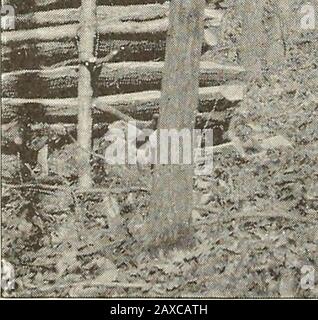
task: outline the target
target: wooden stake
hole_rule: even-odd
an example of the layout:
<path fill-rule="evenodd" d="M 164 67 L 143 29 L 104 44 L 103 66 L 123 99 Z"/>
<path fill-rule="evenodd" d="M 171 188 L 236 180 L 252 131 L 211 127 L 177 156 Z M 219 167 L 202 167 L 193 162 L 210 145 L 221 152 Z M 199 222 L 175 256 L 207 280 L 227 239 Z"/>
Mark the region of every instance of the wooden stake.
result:
<path fill-rule="evenodd" d="M 81 148 L 78 153 L 79 187 L 84 189 L 92 187 L 92 182 L 90 162 L 90 155 L 92 139 L 92 114 L 93 94 L 92 71 L 92 66 L 94 65 L 96 58 L 94 54 L 95 40 L 97 27 L 96 24 L 97 19 L 96 10 L 96 0 L 82 0 L 80 20 L 81 25 L 79 31 L 79 58 L 80 62 L 79 71 L 78 92 L 79 104 L 78 127 L 77 129 L 78 135 L 78 142 Z"/>
<path fill-rule="evenodd" d="M 44 176 L 48 176 L 49 174 L 48 156 L 49 154 L 48 146 L 47 144 L 39 150 L 37 158 L 38 165 L 40 165 L 41 170 L 41 174 Z"/>

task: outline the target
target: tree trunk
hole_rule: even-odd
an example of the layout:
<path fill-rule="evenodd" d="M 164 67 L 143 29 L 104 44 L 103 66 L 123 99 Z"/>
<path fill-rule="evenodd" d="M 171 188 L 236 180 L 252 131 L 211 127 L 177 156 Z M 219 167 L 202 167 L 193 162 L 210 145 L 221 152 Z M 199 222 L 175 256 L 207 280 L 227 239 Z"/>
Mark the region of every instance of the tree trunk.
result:
<path fill-rule="evenodd" d="M 186 128 L 191 134 L 195 123 L 195 114 L 199 101 L 199 71 L 203 31 L 204 0 L 172 0 L 170 5 L 169 26 L 164 74 L 163 78 L 158 137 L 164 129 L 174 129 L 179 132 Z M 147 228 L 145 243 L 151 247 L 163 247 L 167 250 L 170 245 L 175 246 L 182 242 L 186 247 L 188 243 L 183 240 L 191 238 L 191 221 L 193 205 L 193 178 L 194 172 L 192 164 L 164 164 L 160 162 L 154 169 L 154 179 L 149 220 L 146 224 Z M 171 148 L 169 148 L 167 157 L 171 160 Z"/>
<path fill-rule="evenodd" d="M 247 70 L 249 76 L 253 79 L 258 78 L 262 72 L 262 68 L 266 66 L 271 72 L 278 72 L 278 69 L 282 67 L 286 59 L 286 51 L 288 39 L 291 31 L 293 22 L 292 11 L 292 0 L 273 0 L 267 3 L 268 12 L 266 17 L 265 9 L 266 1 L 262 0 L 257 1 L 253 0 L 243 0 L 242 11 L 242 35 L 240 47 L 240 52 L 241 62 Z"/>
<path fill-rule="evenodd" d="M 257 78 L 261 75 L 263 60 L 264 60 L 267 46 L 267 40 L 264 26 L 263 21 L 263 14 L 264 10 L 265 0 L 243 0 L 243 3 L 241 7 L 242 17 L 242 33 L 240 47 L 240 59 L 243 65 L 246 69 L 249 77 L 253 78 Z"/>
<path fill-rule="evenodd" d="M 80 148 L 78 155 L 79 183 L 80 188 L 85 189 L 92 187 L 92 182 L 90 160 L 92 137 L 92 109 L 93 97 L 92 68 L 95 62 L 94 47 L 96 32 L 96 23 L 97 19 L 96 12 L 96 0 L 82 0 L 80 20 L 81 25 L 79 31 L 79 61 L 80 59 L 78 89 L 79 109 L 77 135 L 77 137 Z"/>
<path fill-rule="evenodd" d="M 286 52 L 289 35 L 291 29 L 292 17 L 292 11 L 291 0 L 276 0 L 272 2 L 272 7 L 271 18 L 268 22 L 267 31 L 269 45 L 266 54 L 266 59 L 268 67 L 272 72 L 278 72 L 278 69 L 283 67 L 284 63 L 286 59 Z"/>

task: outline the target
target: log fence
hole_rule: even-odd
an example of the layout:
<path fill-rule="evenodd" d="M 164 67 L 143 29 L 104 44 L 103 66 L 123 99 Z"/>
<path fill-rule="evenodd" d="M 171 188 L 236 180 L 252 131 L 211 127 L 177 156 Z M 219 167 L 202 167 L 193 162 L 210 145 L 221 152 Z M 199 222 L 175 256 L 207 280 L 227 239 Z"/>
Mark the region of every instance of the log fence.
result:
<path fill-rule="evenodd" d="M 165 46 L 169 12 L 169 2 L 145 0 L 100 0 L 65 1 L 55 0 L 34 0 L 31 7 L 24 6 L 18 13 L 15 30 L 2 32 L 2 62 L 3 67 L 2 82 L 2 145 L 5 153 L 11 154 L 16 152 L 16 139 L 12 134 L 13 130 L 18 135 L 21 126 L 30 133 L 44 127 L 46 131 L 55 131 L 60 127 L 77 132 L 77 140 L 81 148 L 78 153 L 81 172 L 78 183 L 86 190 L 93 184 L 90 175 L 90 150 L 98 123 L 110 123 L 119 119 L 121 114 L 126 115 L 140 121 L 149 121 L 155 113 L 159 112 L 162 74 L 164 66 Z M 244 69 L 236 65 L 223 65 L 210 61 L 200 61 L 200 101 L 197 119 L 197 127 L 206 126 L 206 121 L 212 113 L 211 127 L 221 126 L 226 129 L 230 114 L 237 104 L 243 99 L 244 91 L 243 79 Z M 222 23 L 223 11 L 213 10 L 207 7 L 205 11 L 205 28 L 217 33 Z M 48 140 L 39 151 L 38 160 L 48 173 L 49 169 L 44 159 L 49 155 Z M 202 43 L 205 51 L 210 49 L 208 43 Z M 220 136 L 218 143 L 227 142 Z M 24 119 L 31 119 L 31 123 L 26 124 Z M 26 145 L 30 142 L 24 140 L 22 144 Z M 16 126 L 16 131 L 11 129 Z"/>

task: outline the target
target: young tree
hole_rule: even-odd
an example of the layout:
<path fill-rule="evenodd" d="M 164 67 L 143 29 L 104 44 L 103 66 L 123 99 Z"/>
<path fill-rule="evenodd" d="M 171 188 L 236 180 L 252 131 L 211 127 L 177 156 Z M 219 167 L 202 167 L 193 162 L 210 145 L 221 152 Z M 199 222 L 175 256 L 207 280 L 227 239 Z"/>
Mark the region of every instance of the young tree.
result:
<path fill-rule="evenodd" d="M 78 92 L 79 108 L 77 134 L 77 137 L 80 148 L 78 155 L 79 183 L 80 188 L 84 189 L 92 187 L 92 182 L 90 162 L 90 156 L 92 140 L 92 114 L 93 94 L 92 71 L 92 66 L 94 63 L 95 58 L 94 53 L 94 44 L 96 33 L 97 24 L 96 11 L 96 0 L 82 0 L 81 9 L 79 34 L 79 58 L 80 64 L 79 69 Z"/>
<path fill-rule="evenodd" d="M 169 25 L 167 40 L 166 56 L 164 74 L 162 84 L 162 92 L 158 133 L 164 129 L 175 130 L 180 133 L 184 129 L 193 130 L 195 123 L 195 115 L 198 105 L 200 62 L 203 33 L 203 20 L 205 0 L 172 0 L 170 4 Z M 191 220 L 193 205 L 193 178 L 194 172 L 192 164 L 159 164 L 155 167 L 150 214 L 146 226 L 145 240 L 151 248 L 160 246 L 167 248 L 168 244 L 175 245 L 181 240 L 185 240 L 191 233 Z M 170 161 L 172 148 L 169 148 L 168 152 Z"/>

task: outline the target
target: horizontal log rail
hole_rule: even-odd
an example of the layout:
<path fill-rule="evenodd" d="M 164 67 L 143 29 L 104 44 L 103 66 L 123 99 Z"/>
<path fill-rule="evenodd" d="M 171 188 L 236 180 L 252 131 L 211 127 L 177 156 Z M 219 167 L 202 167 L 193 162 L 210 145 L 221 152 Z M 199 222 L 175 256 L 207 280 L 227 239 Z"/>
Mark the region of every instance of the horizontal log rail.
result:
<path fill-rule="evenodd" d="M 159 104 L 161 93 L 160 91 L 146 91 L 141 92 L 106 96 L 95 98 L 94 102 L 96 115 L 103 112 L 103 108 L 107 113 L 107 108 L 111 107 L 119 111 L 138 119 L 146 120 L 151 118 L 154 113 L 159 111 Z M 11 121 L 19 113 L 19 109 L 24 108 L 28 108 L 31 113 L 31 108 L 39 108 L 45 111 L 46 117 L 76 117 L 78 109 L 78 98 L 56 99 L 32 99 L 10 98 L 4 98 L 2 101 L 2 116 L 4 122 Z M 220 86 L 200 88 L 200 105 L 199 112 L 219 111 L 223 111 L 226 106 L 232 106 L 243 99 L 245 87 L 241 85 Z"/>
<path fill-rule="evenodd" d="M 124 6 L 99 6 L 97 9 L 97 13 L 98 23 L 107 22 L 107 23 L 135 21 L 136 22 L 142 22 L 161 19 L 167 17 L 169 14 L 169 6 L 168 2 L 163 4 L 153 4 Z M 79 8 L 72 8 L 68 9 L 64 9 L 35 12 L 31 14 L 16 15 L 16 23 L 15 30 L 39 28 L 49 26 L 79 23 Z M 210 26 L 219 27 L 224 14 L 219 10 L 206 9 L 206 20 Z"/>
<path fill-rule="evenodd" d="M 3 45 L 7 45 L 11 43 L 35 41 L 55 41 L 59 39 L 65 39 L 74 38 L 77 36 L 78 26 L 77 24 L 69 24 L 60 26 L 37 28 L 38 29 L 11 31 L 3 32 L 1 36 Z M 112 24 L 104 23 L 99 25 L 97 30 L 101 35 L 110 34 L 127 35 L 145 33 L 162 33 L 167 31 L 168 20 L 167 18 L 160 20 L 147 21 L 142 23 L 136 22 L 130 22 L 124 23 L 120 22 L 116 22 Z"/>
<path fill-rule="evenodd" d="M 81 0 L 22 0 L 24 1 L 18 0 L 3 0 L 4 4 L 8 4 L 13 5 L 18 8 L 18 13 L 31 13 L 35 11 L 45 11 L 58 9 L 77 8 L 81 5 Z M 96 5 L 101 5 L 116 6 L 120 5 L 125 6 L 160 3 L 162 4 L 170 0 L 98 0 Z"/>
<path fill-rule="evenodd" d="M 97 11 L 98 22 L 101 23 L 103 20 L 108 22 L 121 21 L 123 22 L 130 19 L 134 19 L 136 22 L 141 21 L 154 20 L 157 18 L 164 17 L 169 9 L 169 4 L 144 4 L 146 5 L 122 6 L 98 6 Z M 40 11 L 29 14 L 16 15 L 16 23 L 15 30 L 36 28 L 48 26 L 70 24 L 79 23 L 80 8 L 70 8 L 68 9 L 61 9 L 46 11 Z"/>
<path fill-rule="evenodd" d="M 78 66 L 70 66 L 53 69 L 41 70 L 23 70 L 2 74 L 2 83 L 3 97 L 8 98 L 54 98 L 57 96 L 61 98 L 71 98 L 77 96 L 78 70 Z M 150 90 L 160 90 L 164 62 L 124 62 L 104 64 L 96 73 L 95 86 L 95 96 L 99 96 Z M 239 80 L 245 72 L 243 68 L 233 65 L 223 65 L 208 61 L 203 61 L 201 64 L 200 87 L 204 87 L 220 85 L 230 80 Z"/>

